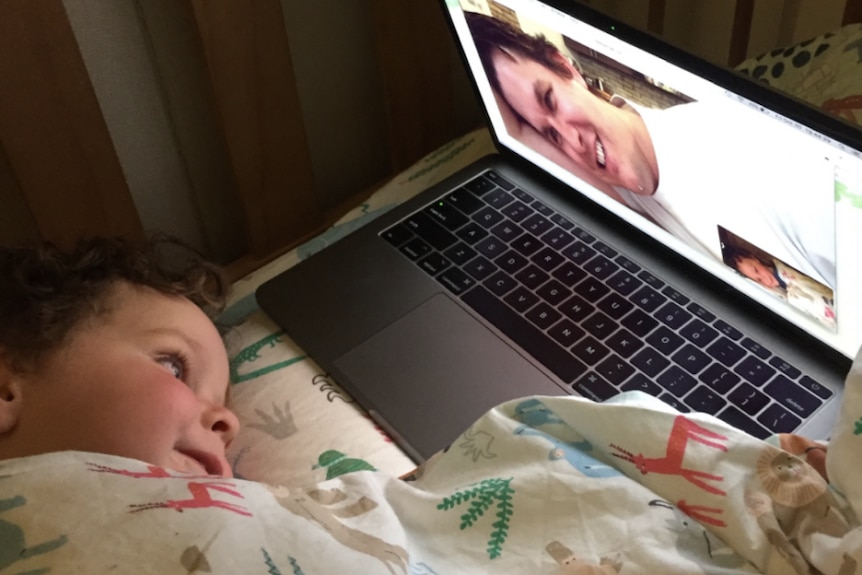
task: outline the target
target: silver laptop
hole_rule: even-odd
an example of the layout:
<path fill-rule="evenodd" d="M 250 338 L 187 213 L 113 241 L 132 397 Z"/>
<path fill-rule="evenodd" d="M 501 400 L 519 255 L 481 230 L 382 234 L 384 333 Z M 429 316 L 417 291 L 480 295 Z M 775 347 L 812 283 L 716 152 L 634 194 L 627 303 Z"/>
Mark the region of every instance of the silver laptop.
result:
<path fill-rule="evenodd" d="M 855 253 L 861 231 L 862 150 L 858 130 L 739 75 L 701 61 L 572 2 L 529 0 L 446 0 L 441 3 L 496 140 L 499 154 L 484 158 L 258 288 L 258 304 L 387 429 L 409 454 L 420 461 L 446 446 L 486 410 L 503 401 L 524 396 L 574 394 L 601 401 L 627 390 L 644 390 L 683 411 L 707 412 L 759 437 L 785 431 L 826 439 L 839 407 L 843 379 L 862 339 L 862 263 Z"/>

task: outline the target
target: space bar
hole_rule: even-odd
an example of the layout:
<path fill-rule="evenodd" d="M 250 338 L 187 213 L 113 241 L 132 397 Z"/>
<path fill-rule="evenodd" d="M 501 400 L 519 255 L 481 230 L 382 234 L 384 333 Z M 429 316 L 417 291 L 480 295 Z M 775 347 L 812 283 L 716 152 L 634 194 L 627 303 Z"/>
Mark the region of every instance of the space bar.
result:
<path fill-rule="evenodd" d="M 480 315 L 520 346 L 567 384 L 586 371 L 585 365 L 555 342 L 481 286 L 476 286 L 462 296 L 462 300 Z"/>

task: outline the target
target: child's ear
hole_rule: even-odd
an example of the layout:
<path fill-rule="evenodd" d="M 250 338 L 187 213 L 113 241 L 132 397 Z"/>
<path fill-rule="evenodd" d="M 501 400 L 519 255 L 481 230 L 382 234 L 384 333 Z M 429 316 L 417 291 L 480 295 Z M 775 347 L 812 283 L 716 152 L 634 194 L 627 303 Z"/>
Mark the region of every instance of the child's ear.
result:
<path fill-rule="evenodd" d="M 0 435 L 4 434 L 12 430 L 17 424 L 20 417 L 23 405 L 23 386 L 22 379 L 18 373 L 12 369 L 7 360 L 0 352 Z"/>

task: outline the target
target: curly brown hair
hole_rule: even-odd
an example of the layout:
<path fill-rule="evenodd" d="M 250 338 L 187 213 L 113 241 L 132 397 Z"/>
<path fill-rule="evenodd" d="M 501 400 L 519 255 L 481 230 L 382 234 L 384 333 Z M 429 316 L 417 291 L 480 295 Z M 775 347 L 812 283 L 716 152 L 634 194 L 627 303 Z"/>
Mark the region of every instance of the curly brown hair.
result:
<path fill-rule="evenodd" d="M 75 328 L 84 321 L 111 312 L 111 292 L 119 282 L 146 287 L 167 295 L 187 297 L 213 319 L 225 306 L 229 284 L 221 269 L 205 260 L 202 256 L 175 238 L 161 236 L 142 242 L 114 237 L 95 237 L 82 239 L 73 249 L 65 251 L 50 243 L 27 247 L 0 247 L 0 353 L 18 369 L 32 367 L 45 355 L 61 347 Z"/>

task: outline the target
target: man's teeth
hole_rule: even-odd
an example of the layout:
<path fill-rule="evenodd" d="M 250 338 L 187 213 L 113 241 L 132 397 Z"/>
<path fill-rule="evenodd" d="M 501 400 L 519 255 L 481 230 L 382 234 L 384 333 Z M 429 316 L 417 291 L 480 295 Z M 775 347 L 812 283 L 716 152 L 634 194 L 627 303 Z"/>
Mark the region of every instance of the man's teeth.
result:
<path fill-rule="evenodd" d="M 595 145 L 596 155 L 596 159 L 599 166 L 603 168 L 605 167 L 605 152 L 603 144 L 600 140 L 596 140 Z"/>

